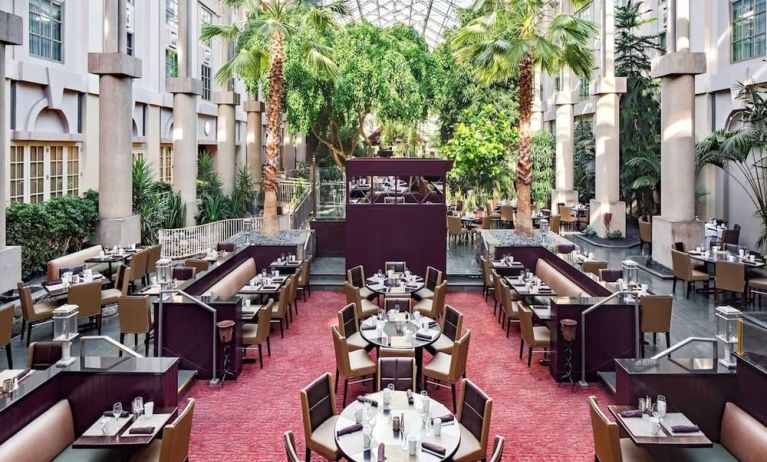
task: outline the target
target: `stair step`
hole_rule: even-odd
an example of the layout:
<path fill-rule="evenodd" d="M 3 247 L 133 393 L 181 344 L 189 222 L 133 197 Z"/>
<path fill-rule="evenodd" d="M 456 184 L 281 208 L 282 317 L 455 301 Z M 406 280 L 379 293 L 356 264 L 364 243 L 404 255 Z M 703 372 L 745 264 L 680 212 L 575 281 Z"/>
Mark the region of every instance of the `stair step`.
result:
<path fill-rule="evenodd" d="M 604 384 L 608 391 L 611 395 L 615 395 L 616 391 L 616 372 L 597 372 L 597 374 Z"/>
<path fill-rule="evenodd" d="M 179 397 L 183 396 L 191 387 L 194 383 L 195 378 L 198 374 L 198 370 L 186 370 L 180 369 L 178 372 L 178 387 L 177 389 Z"/>

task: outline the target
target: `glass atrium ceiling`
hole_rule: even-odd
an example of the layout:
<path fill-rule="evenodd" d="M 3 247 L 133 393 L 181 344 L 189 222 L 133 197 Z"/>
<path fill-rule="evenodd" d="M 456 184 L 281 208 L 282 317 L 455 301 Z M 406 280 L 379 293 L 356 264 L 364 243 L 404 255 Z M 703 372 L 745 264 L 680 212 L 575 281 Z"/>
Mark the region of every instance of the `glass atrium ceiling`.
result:
<path fill-rule="evenodd" d="M 473 0 L 348 0 L 347 4 L 350 11 L 350 20 L 356 21 L 364 19 L 375 25 L 382 27 L 388 27 L 400 23 L 413 26 L 415 30 L 422 34 L 431 48 L 433 48 L 442 41 L 444 31 L 453 27 L 457 24 L 457 9 L 469 7 Z"/>

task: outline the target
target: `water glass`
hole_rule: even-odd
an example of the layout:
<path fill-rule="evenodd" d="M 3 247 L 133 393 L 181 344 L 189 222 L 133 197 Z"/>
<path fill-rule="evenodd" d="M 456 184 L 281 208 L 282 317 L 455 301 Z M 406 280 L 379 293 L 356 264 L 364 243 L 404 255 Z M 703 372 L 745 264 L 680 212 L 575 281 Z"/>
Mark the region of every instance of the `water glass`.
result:
<path fill-rule="evenodd" d="M 116 419 L 120 418 L 123 412 L 123 407 L 121 402 L 115 402 L 112 409 L 112 413 Z"/>
<path fill-rule="evenodd" d="M 132 403 L 132 413 L 137 416 L 139 416 L 142 414 L 144 405 L 142 397 L 135 397 Z"/>
<path fill-rule="evenodd" d="M 638 400 L 638 409 L 641 413 L 645 413 L 646 412 L 646 408 L 645 399 L 642 397 L 641 396 Z"/>
<path fill-rule="evenodd" d="M 422 400 L 422 409 L 425 416 L 429 415 L 430 404 L 430 400 L 428 396 L 428 394 L 426 390 L 422 390 L 420 393 Z"/>
<path fill-rule="evenodd" d="M 664 395 L 658 395 L 656 402 L 657 409 L 658 413 L 658 417 L 662 420 L 665 416 L 667 412 L 667 404 L 666 399 Z"/>
<path fill-rule="evenodd" d="M 151 418 L 153 415 L 154 406 L 154 402 L 153 401 L 149 401 L 144 404 L 144 412 L 143 417 L 147 419 Z"/>
<path fill-rule="evenodd" d="M 371 445 L 372 430 L 369 425 L 363 425 L 363 447 L 365 450 L 370 449 Z"/>
<path fill-rule="evenodd" d="M 362 423 L 364 412 L 364 407 L 361 403 L 357 403 L 355 410 L 355 422 L 358 424 Z"/>

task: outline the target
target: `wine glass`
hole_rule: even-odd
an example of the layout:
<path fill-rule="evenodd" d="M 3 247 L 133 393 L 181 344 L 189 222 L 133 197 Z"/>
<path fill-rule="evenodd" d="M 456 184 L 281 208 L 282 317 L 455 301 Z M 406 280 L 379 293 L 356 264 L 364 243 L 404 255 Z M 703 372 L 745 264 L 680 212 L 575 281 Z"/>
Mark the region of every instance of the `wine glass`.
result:
<path fill-rule="evenodd" d="M 667 410 L 667 406 L 666 397 L 663 395 L 658 395 L 656 401 L 658 416 L 661 420 L 665 417 Z"/>
<path fill-rule="evenodd" d="M 119 419 L 122 415 L 123 411 L 123 407 L 121 402 L 116 402 L 113 404 L 112 411 L 113 416 L 114 415 L 115 419 Z"/>
<path fill-rule="evenodd" d="M 430 404 L 430 400 L 428 396 L 428 394 L 426 390 L 422 390 L 420 393 L 422 400 L 421 398 L 422 406 L 422 411 L 424 418 L 428 418 L 429 414 Z"/>

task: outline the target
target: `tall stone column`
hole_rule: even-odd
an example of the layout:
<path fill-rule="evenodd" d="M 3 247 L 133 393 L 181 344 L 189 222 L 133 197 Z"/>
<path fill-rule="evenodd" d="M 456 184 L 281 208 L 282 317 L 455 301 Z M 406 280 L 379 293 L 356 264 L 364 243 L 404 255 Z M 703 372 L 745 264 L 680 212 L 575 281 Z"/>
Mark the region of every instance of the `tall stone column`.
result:
<path fill-rule="evenodd" d="M 14 15 L 4 11 L 0 11 L 0 292 L 15 288 L 17 282 L 21 280 L 22 269 L 21 260 L 21 247 L 6 245 L 6 208 L 8 204 L 7 190 L 9 179 L 8 175 L 9 163 L 8 155 L 10 140 L 10 132 L 6 115 L 9 111 L 6 78 L 6 46 L 21 45 L 23 41 L 23 20 L 20 16 Z"/>
<path fill-rule="evenodd" d="M 217 106 L 217 140 L 218 148 L 214 159 L 217 172 L 221 180 L 223 194 L 232 194 L 236 176 L 236 106 L 240 105 L 240 96 L 233 89 L 232 81 L 230 78 L 227 85 L 219 91 L 213 93 L 213 101 Z M 220 54 L 228 60 L 232 58 L 232 46 L 227 42 L 221 41 Z"/>
<path fill-rule="evenodd" d="M 619 95 L 626 92 L 626 77 L 615 77 L 615 29 L 614 18 L 615 0 L 602 0 L 601 50 L 600 55 L 601 76 L 592 83 L 590 93 L 596 97 L 596 110 L 594 118 L 595 148 L 595 199 L 590 201 L 590 223 L 600 237 L 605 237 L 609 232 L 621 231 L 625 237 L 626 230 L 626 210 L 625 203 L 619 200 L 619 182 L 620 162 L 619 139 L 620 128 L 619 119 Z"/>
<path fill-rule="evenodd" d="M 262 115 L 265 109 L 264 103 L 258 100 L 256 96 L 250 95 L 243 105 L 247 115 L 246 124 L 246 164 L 250 168 L 253 179 L 255 185 L 260 189 L 263 178 L 263 134 Z"/>
<path fill-rule="evenodd" d="M 130 176 L 132 160 L 132 132 L 133 102 L 132 93 L 133 79 L 141 77 L 141 60 L 127 54 L 126 0 L 104 0 L 103 52 L 88 54 L 88 72 L 99 75 L 99 208 L 100 220 L 96 229 L 96 242 L 106 246 L 127 245 L 141 242 L 141 226 L 140 217 L 132 212 L 132 181 Z"/>
<path fill-rule="evenodd" d="M 574 107 L 578 100 L 577 96 L 573 90 L 572 70 L 566 69 L 562 72 L 561 81 L 561 90 L 555 95 L 556 113 L 556 132 L 555 136 L 556 144 L 555 169 L 555 188 L 552 192 L 551 203 L 551 209 L 556 213 L 558 203 L 572 204 L 578 201 L 578 193 L 574 189 L 574 134 L 575 130 Z"/>
<path fill-rule="evenodd" d="M 197 136 L 197 98 L 202 92 L 201 81 L 192 77 L 190 53 L 194 42 L 190 36 L 191 24 L 190 18 L 191 8 L 190 0 L 178 0 L 178 38 L 176 50 L 178 59 L 178 77 L 166 78 L 166 90 L 173 95 L 173 189 L 179 193 L 186 208 L 186 226 L 194 225 L 197 212 L 197 193 L 196 189 L 198 141 Z"/>
<path fill-rule="evenodd" d="M 695 87 L 694 76 L 706 72 L 705 54 L 690 52 L 690 0 L 670 0 L 667 36 L 667 54 L 654 59 L 652 65 L 652 76 L 661 79 L 661 215 L 653 217 L 653 242 L 652 253 L 653 259 L 664 266 L 671 267 L 671 248 L 675 242 L 684 242 L 688 248 L 700 245 L 704 236 L 703 223 L 695 219 L 695 103 Z"/>

